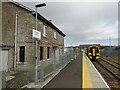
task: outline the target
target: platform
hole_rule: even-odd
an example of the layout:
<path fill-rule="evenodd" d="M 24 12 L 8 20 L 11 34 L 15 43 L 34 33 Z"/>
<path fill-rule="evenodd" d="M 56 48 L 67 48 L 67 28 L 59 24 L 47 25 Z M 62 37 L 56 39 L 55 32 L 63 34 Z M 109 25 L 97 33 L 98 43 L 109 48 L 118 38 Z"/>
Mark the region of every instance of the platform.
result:
<path fill-rule="evenodd" d="M 62 69 L 58 75 L 45 86 L 44 85 L 44 89 L 49 88 L 74 88 L 72 89 L 78 88 L 82 88 L 82 60 L 81 56 L 82 58 L 81 54 L 82 56 L 81 52 L 74 61 L 73 59 L 63 70 Z"/>
<path fill-rule="evenodd" d="M 80 53 L 75 60 L 73 60 L 63 69 L 50 81 L 44 85 L 42 89 L 44 90 L 45 89 L 50 88 L 54 89 L 52 88 L 72 88 L 73 90 L 77 89 L 81 89 L 81 88 L 85 89 L 89 88 L 87 89 L 101 89 L 101 88 L 106 90 L 110 90 L 110 88 L 100 74 L 89 59 L 84 52 L 82 54 L 80 51 Z M 39 87 L 33 87 L 36 88 L 41 88 Z"/>
<path fill-rule="evenodd" d="M 83 51 L 82 56 L 82 88 L 101 88 L 108 89 L 109 90 L 110 88 L 105 81 L 101 75 L 94 66 L 85 53 Z"/>

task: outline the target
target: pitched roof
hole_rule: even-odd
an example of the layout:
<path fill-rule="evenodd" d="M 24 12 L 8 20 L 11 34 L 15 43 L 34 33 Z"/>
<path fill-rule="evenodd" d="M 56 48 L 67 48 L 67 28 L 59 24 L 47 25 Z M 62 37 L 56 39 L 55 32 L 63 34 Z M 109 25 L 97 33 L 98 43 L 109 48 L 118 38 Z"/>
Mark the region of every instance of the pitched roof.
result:
<path fill-rule="evenodd" d="M 39 19 L 50 26 L 50 27 L 54 29 L 60 34 L 64 37 L 66 36 L 63 32 L 54 25 L 52 25 L 54 24 L 49 21 L 44 17 L 38 13 L 38 19 Z M 12 1 L 8 1 L 10 2 L 28 11 L 32 13 L 32 12 L 36 12 L 35 11 L 17 2 Z M 35 14 L 34 15 L 35 17 Z"/>

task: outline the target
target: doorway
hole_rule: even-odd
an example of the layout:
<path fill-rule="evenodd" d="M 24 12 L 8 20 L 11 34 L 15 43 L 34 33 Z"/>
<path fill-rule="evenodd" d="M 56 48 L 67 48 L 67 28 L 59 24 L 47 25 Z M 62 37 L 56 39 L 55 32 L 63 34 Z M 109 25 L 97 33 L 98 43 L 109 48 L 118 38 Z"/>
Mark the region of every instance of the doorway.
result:
<path fill-rule="evenodd" d="M 57 47 L 53 47 L 53 55 L 56 60 L 59 60 L 59 48 Z"/>
<path fill-rule="evenodd" d="M 2 53 L 2 59 L 1 63 L 2 61 L 2 66 L 1 66 L 3 71 L 6 71 L 7 73 L 8 69 L 8 50 L 3 50 Z"/>

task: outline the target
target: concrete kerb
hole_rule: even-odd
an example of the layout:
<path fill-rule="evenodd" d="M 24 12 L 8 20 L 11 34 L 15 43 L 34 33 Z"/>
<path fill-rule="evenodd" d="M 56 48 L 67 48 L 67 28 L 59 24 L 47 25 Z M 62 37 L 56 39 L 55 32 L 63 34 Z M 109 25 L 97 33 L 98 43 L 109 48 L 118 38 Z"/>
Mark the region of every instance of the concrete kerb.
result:
<path fill-rule="evenodd" d="M 34 82 L 28 84 L 20 88 L 27 88 L 25 87 L 30 88 L 42 88 L 48 83 L 56 76 L 60 73 L 60 71 L 66 67 L 70 62 L 69 63 L 65 65 L 57 71 L 50 77 L 42 83 L 41 82 L 36 85 L 35 86 Z"/>

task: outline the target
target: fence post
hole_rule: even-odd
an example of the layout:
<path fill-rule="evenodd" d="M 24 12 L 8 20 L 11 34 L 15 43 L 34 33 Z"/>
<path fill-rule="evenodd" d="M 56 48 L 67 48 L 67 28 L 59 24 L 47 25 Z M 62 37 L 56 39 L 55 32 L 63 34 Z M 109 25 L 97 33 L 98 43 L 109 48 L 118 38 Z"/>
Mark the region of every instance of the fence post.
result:
<path fill-rule="evenodd" d="M 66 65 L 67 65 L 70 59 L 69 60 L 70 55 L 69 57 L 70 53 L 70 51 L 67 55 L 67 60 Z"/>
<path fill-rule="evenodd" d="M 2 89 L 2 71 L 0 71 L 0 90 Z"/>
<path fill-rule="evenodd" d="M 60 61 L 61 64 L 60 67 L 62 70 L 62 60 L 63 62 L 62 58 L 63 58 L 61 54 L 60 59 L 61 63 Z"/>
<path fill-rule="evenodd" d="M 53 57 L 54 61 L 54 71 L 56 71 L 56 57 Z"/>
<path fill-rule="evenodd" d="M 6 88 L 6 84 L 5 80 L 6 76 L 6 72 L 4 71 L 2 71 L 2 81 L 1 79 L 2 83 L 2 88 Z"/>
<path fill-rule="evenodd" d="M 44 61 L 42 59 L 41 64 L 41 82 L 44 82 Z"/>

